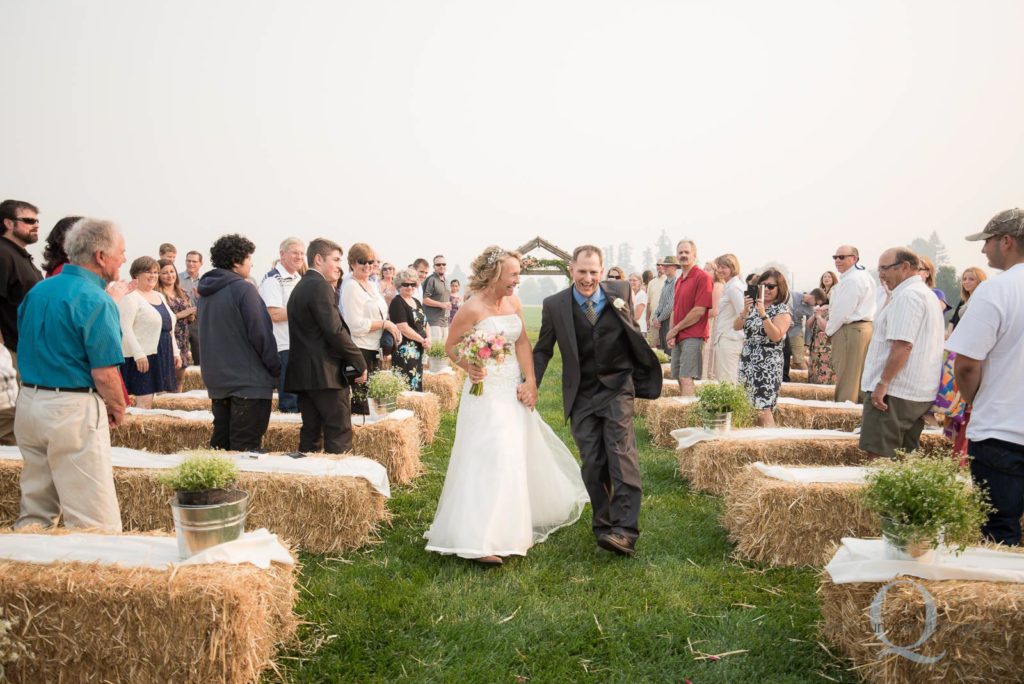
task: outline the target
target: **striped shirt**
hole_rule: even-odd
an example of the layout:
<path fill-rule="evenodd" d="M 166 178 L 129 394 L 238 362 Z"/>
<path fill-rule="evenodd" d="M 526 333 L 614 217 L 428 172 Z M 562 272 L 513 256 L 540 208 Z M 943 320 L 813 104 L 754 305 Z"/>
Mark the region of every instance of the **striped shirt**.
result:
<path fill-rule="evenodd" d="M 931 401 L 935 399 L 942 372 L 944 336 L 944 322 L 934 294 L 916 273 L 894 289 L 889 303 L 876 317 L 871 341 L 867 352 L 861 386 L 862 391 L 872 392 L 880 381 L 894 341 L 911 342 L 912 348 L 907 362 L 889 383 L 887 395 L 910 401 Z"/>

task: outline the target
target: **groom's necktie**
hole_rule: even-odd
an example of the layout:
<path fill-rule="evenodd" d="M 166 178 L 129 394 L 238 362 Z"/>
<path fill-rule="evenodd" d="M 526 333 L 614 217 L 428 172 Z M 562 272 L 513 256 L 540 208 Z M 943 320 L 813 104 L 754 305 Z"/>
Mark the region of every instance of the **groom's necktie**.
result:
<path fill-rule="evenodd" d="M 592 325 L 596 324 L 597 316 L 594 306 L 594 302 L 590 299 L 586 299 L 584 305 L 585 315 L 587 319 Z"/>

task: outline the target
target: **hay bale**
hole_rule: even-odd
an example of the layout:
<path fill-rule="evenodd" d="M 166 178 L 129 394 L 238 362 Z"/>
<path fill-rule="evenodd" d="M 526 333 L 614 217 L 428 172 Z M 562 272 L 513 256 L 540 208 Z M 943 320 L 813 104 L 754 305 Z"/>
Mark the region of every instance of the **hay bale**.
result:
<path fill-rule="evenodd" d="M 646 403 L 645 411 L 647 425 L 653 443 L 660 446 L 673 446 L 677 443 L 671 435 L 673 430 L 689 426 L 691 420 L 690 416 L 695 404 L 680 402 L 677 397 L 655 399 Z"/>
<path fill-rule="evenodd" d="M 445 411 L 452 411 L 456 409 L 459 403 L 464 382 L 465 373 L 445 373 L 437 374 L 425 372 L 423 376 L 423 391 L 437 395 L 440 402 L 441 409 Z"/>
<path fill-rule="evenodd" d="M 784 481 L 766 476 L 751 466 L 747 466 L 732 481 L 725 493 L 723 524 L 736 546 L 735 553 L 740 558 L 774 566 L 823 566 L 833 557 L 835 544 L 843 537 L 871 537 L 881 535 L 878 519 L 863 507 L 857 495 L 863 485 L 844 483 L 801 483 Z"/>
<path fill-rule="evenodd" d="M 327 477 L 280 473 L 263 473 L 240 471 L 237 486 L 250 495 L 246 525 L 248 529 L 267 528 L 294 546 L 313 553 L 343 553 L 360 548 L 376 537 L 380 524 L 389 518 L 384 497 L 363 478 L 338 476 Z M 156 480 L 162 470 L 115 467 L 113 474 L 124 530 L 137 532 L 174 531 L 169 503 L 172 493 Z M 0 526 L 12 526 L 19 512 L 21 461 L 0 460 Z M 329 459 L 333 455 L 319 454 Z"/>
<path fill-rule="evenodd" d="M 189 366 L 184 373 L 183 382 L 183 391 L 200 390 L 205 390 L 206 388 L 202 378 L 201 371 L 199 366 Z"/>
<path fill-rule="evenodd" d="M 416 416 L 420 423 L 421 435 L 426 444 L 432 444 L 436 436 L 440 423 L 440 399 L 436 394 L 425 392 L 404 392 L 398 397 L 397 408 L 411 410 Z"/>
<path fill-rule="evenodd" d="M 790 381 L 796 383 L 806 383 L 808 379 L 808 370 L 792 369 L 790 371 Z"/>
<path fill-rule="evenodd" d="M 153 399 L 153 408 L 158 409 L 192 411 L 212 411 L 212 403 L 208 396 L 199 397 L 187 396 L 184 394 L 172 393 L 156 394 Z M 278 399 L 275 393 L 272 399 L 272 411 L 277 411 L 278 407 Z"/>
<path fill-rule="evenodd" d="M 933 580 L 910 578 L 931 593 L 937 615 L 934 631 L 924 643 L 912 651 L 925 657 L 946 654 L 933 664 L 921 664 L 894 653 L 883 654 L 884 644 L 874 635 L 868 610 L 883 583 L 834 584 L 824 572 L 818 593 L 823 618 L 821 634 L 853 662 L 864 681 L 892 683 L 914 683 L 927 681 L 960 682 L 1020 682 L 1024 671 L 1024 584 L 1004 582 Z M 911 646 L 925 633 L 926 611 L 922 594 L 913 585 L 900 584 L 890 587 L 885 596 L 880 619 L 887 639 L 896 646 Z"/>
<path fill-rule="evenodd" d="M 355 453 L 379 462 L 386 467 L 390 483 L 407 484 L 422 472 L 423 466 L 420 457 L 420 425 L 418 419 L 383 420 L 368 425 L 353 425 L 353 449 Z M 194 420 L 158 415 L 129 415 L 121 426 L 111 431 L 111 445 L 163 453 L 176 453 L 192 450 L 208 450 L 213 427 L 212 420 Z M 270 422 L 261 446 L 269 452 L 290 452 L 298 449 L 300 422 Z"/>
<path fill-rule="evenodd" d="M 276 647 L 293 641 L 298 622 L 294 614 L 296 565 L 273 564 L 267 571 L 250 564 L 212 564 L 163 569 L 135 568 L 76 562 L 42 564 L 0 560 L 0 601 L 7 619 L 17 619 L 11 638 L 25 647 L 26 655 L 5 667 L 7 678 L 13 682 L 81 682 L 118 681 L 138 683 L 189 682 L 256 682 L 264 670 L 272 667 Z"/>
<path fill-rule="evenodd" d="M 744 467 L 757 461 L 772 465 L 841 466 L 863 465 L 870 460 L 869 455 L 858 447 L 859 439 L 855 435 L 849 439 L 825 439 L 809 438 L 766 440 L 725 439 L 700 442 L 688 448 L 675 450 L 680 472 L 688 480 L 693 489 L 719 495 L 725 494 L 733 485 L 733 480 Z M 926 452 L 949 446 L 948 440 L 940 434 L 924 433 L 921 439 L 921 448 Z"/>
<path fill-rule="evenodd" d="M 860 425 L 862 417 L 862 408 L 844 408 L 839 406 L 833 407 L 818 407 L 780 402 L 776 407 L 774 414 L 776 422 L 779 427 L 790 427 L 806 429 L 829 429 L 847 431 L 852 431 Z"/>
<path fill-rule="evenodd" d="M 781 387 L 779 396 L 800 399 L 826 401 L 831 401 L 834 399 L 835 385 L 826 385 L 792 382 L 784 382 Z"/>

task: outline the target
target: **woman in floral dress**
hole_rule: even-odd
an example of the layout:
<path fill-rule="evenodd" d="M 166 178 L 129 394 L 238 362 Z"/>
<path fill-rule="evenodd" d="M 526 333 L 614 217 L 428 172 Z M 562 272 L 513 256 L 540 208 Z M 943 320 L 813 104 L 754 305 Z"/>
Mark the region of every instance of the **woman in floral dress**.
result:
<path fill-rule="evenodd" d="M 830 358 L 832 349 L 830 340 L 825 331 L 828 319 L 828 301 L 826 293 L 820 288 L 816 288 L 809 293 L 815 298 L 815 314 L 808 319 L 809 335 L 810 339 L 809 348 L 809 362 L 808 383 L 830 385 L 836 383 L 836 376 L 831 364 Z"/>
<path fill-rule="evenodd" d="M 172 312 L 176 319 L 174 332 L 181 359 L 181 366 L 176 369 L 176 379 L 179 393 L 182 391 L 185 370 L 191 363 L 191 354 L 189 338 L 190 328 L 195 321 L 195 308 L 180 286 L 178 273 L 172 261 L 161 259 L 158 263 L 160 270 L 158 285 L 158 289 L 165 297 Z"/>
<path fill-rule="evenodd" d="M 757 413 L 757 424 L 763 427 L 775 427 L 773 413 L 781 386 L 784 361 L 783 351 L 785 338 L 792 321 L 790 310 L 786 303 L 789 298 L 788 286 L 783 275 L 777 269 L 769 269 L 760 275 L 757 282 L 762 295 L 755 301 L 746 296 L 744 309 L 734 321 L 734 330 L 744 330 L 745 340 L 740 358 L 739 379 L 745 386 L 749 397 Z"/>
<path fill-rule="evenodd" d="M 402 336 L 402 340 L 392 357 L 392 367 L 400 371 L 408 380 L 410 388 L 414 391 L 421 391 L 423 384 L 423 362 L 425 348 L 429 348 L 430 342 L 424 309 L 420 301 L 415 298 L 414 293 L 418 283 L 416 271 L 409 269 L 399 273 L 396 277 L 398 294 L 392 300 L 389 306 L 389 318 L 398 328 Z"/>

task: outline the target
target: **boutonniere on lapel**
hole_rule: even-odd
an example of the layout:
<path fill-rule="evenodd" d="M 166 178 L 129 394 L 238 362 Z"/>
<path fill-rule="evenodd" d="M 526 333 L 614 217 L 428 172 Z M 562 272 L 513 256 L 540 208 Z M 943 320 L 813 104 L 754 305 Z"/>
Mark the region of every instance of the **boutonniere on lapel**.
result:
<path fill-rule="evenodd" d="M 621 312 L 625 311 L 627 305 L 625 301 L 620 298 L 615 298 L 612 303 L 614 308 Z"/>

